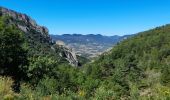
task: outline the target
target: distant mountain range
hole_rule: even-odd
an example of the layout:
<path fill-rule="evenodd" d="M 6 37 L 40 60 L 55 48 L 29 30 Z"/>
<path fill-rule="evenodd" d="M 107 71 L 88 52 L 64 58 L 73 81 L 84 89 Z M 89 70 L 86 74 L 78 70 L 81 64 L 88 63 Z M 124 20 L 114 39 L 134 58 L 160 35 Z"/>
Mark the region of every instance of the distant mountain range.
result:
<path fill-rule="evenodd" d="M 90 34 L 86 35 L 78 34 L 64 34 L 62 35 L 51 35 L 51 37 L 53 40 L 54 41 L 62 41 L 68 46 L 74 49 L 77 54 L 82 56 L 90 58 L 95 57 L 98 55 L 99 55 L 115 45 L 117 43 L 120 41 L 129 37 L 133 35 L 128 35 L 120 36 L 116 35 L 112 36 L 104 36 L 100 34 Z"/>
<path fill-rule="evenodd" d="M 61 35 L 52 35 L 50 36 L 47 28 L 39 25 L 32 19 L 28 16 L 2 7 L 0 7 L 0 88 L 0 96 L 1 100 L 17 100 L 24 99 L 28 100 L 32 99 L 37 100 L 43 100 L 47 99 L 50 100 L 54 99 L 73 100 L 126 100 L 151 100 L 170 100 L 170 24 L 169 24 L 146 31 L 135 34 L 137 35 L 113 36 L 106 36 L 89 34 L 89 35 L 74 34 L 70 35 L 69 34 Z M 77 56 L 76 53 L 82 55 L 89 57 L 94 57 L 103 52 L 104 53 L 95 59 L 87 59 L 81 56 Z M 110 52 L 105 52 L 105 51 L 111 48 Z M 55 45 L 53 41 L 57 41 Z M 72 49 L 71 48 L 75 49 L 75 53 Z"/>

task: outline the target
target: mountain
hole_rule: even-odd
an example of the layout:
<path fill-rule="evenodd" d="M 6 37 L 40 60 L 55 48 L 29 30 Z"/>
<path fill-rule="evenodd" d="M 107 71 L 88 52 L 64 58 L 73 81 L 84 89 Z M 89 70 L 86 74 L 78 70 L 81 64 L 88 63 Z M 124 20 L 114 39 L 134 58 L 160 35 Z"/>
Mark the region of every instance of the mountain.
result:
<path fill-rule="evenodd" d="M 106 88 L 105 92 L 109 91 L 115 93 L 115 94 L 110 95 L 110 100 L 114 95 L 114 99 L 139 100 L 148 100 L 151 98 L 154 100 L 162 100 L 167 99 L 170 97 L 170 93 L 165 91 L 170 91 L 170 75 L 169 77 L 170 69 L 170 62 L 169 64 L 170 56 L 170 25 L 165 25 L 160 27 L 139 33 L 138 34 L 119 43 L 118 45 L 114 46 L 111 51 L 103 54 L 96 60 L 92 63 L 86 66 L 86 72 L 95 79 L 99 79 L 99 80 L 103 81 L 101 85 L 98 89 L 99 89 L 98 92 L 100 92 L 100 88 Z M 101 97 L 103 99 L 107 99 L 102 97 Z"/>
<path fill-rule="evenodd" d="M 77 66 L 78 62 L 86 62 L 85 58 L 78 56 L 61 40 L 55 44 L 50 38 L 47 29 L 36 24 L 31 18 L 26 15 L 1 7 L 0 10 L 0 77 L 0 98 L 6 100 L 33 100 L 31 99 L 40 100 L 169 100 L 170 96 L 170 24 L 166 25 L 136 34 L 127 38 L 125 37 L 115 45 L 109 52 L 105 52 L 91 62 L 90 63 L 86 63 L 80 67 L 72 67 L 71 65 Z M 97 37 L 101 39 L 102 35 L 90 35 L 90 37 Z"/>
<path fill-rule="evenodd" d="M 54 44 L 52 43 L 52 39 L 50 37 L 49 32 L 47 28 L 43 26 L 39 26 L 35 21 L 25 14 L 23 14 L 1 7 L 0 8 L 0 16 L 6 16 L 6 23 L 12 25 L 13 25 L 23 32 L 24 32 L 24 37 L 25 37 L 30 49 L 29 52 L 30 56 L 34 55 L 39 56 L 37 55 L 48 54 L 53 55 L 57 57 L 57 59 L 60 59 L 63 58 L 58 56 L 59 53 L 54 52 L 59 50 L 55 50 L 56 48 L 54 50 Z M 61 49 L 67 50 L 65 58 L 71 65 L 75 65 L 76 66 L 78 65 L 78 61 L 76 57 L 77 56 L 72 56 L 72 54 L 75 55 L 75 53 L 70 50 L 70 49 L 66 47 Z M 73 63 L 76 59 L 77 64 Z M 58 46 L 57 49 L 59 49 Z M 68 54 L 70 55 L 67 55 Z"/>
<path fill-rule="evenodd" d="M 2 7 L 0 7 L 0 16 L 8 16 L 12 19 L 8 22 L 11 23 L 15 24 L 19 29 L 20 29 L 24 32 L 26 33 L 30 33 L 31 35 L 31 31 L 35 31 L 39 36 L 40 38 L 41 36 L 41 41 L 46 42 L 51 42 L 51 40 L 48 34 L 48 29 L 46 27 L 37 25 L 37 23 L 32 19 L 28 16 L 24 14 L 19 13 L 12 10 L 7 9 Z"/>
<path fill-rule="evenodd" d="M 0 82 L 1 84 L 7 76 L 8 79 L 12 81 L 8 84 L 3 84 L 8 86 L 10 91 L 14 95 L 22 91 L 21 86 L 20 84 L 23 83 L 27 84 L 31 86 L 35 89 L 37 86 L 41 84 L 40 82 L 46 78 L 54 77 L 55 83 L 59 82 L 57 87 L 56 86 L 55 90 L 57 89 L 61 93 L 63 92 L 67 85 L 64 87 L 60 85 L 67 84 L 73 84 L 72 80 L 68 77 L 70 77 L 70 72 L 74 72 L 74 75 L 79 74 L 77 67 L 78 67 L 86 62 L 87 60 L 86 58 L 79 56 L 78 56 L 69 48 L 65 46 L 58 45 L 52 42 L 52 40 L 49 35 L 48 29 L 46 27 L 38 25 L 33 19 L 25 14 L 19 13 L 15 11 L 2 7 L 0 7 Z M 4 99 L 8 98 L 8 96 L 2 95 L 4 90 L 0 91 L 0 98 Z M 24 95 L 23 98 L 17 97 L 24 100 L 25 96 Z M 1 86 L 0 87 L 4 87 L 2 83 Z M 7 95 L 9 94 L 6 91 Z"/>
<path fill-rule="evenodd" d="M 105 36 L 98 34 L 97 35 L 91 34 L 86 35 L 76 34 L 65 34 L 61 35 L 51 35 L 51 37 L 53 40 L 54 41 L 63 41 L 68 47 L 73 48 L 76 53 L 77 54 L 88 58 L 92 58 L 97 56 L 101 54 L 110 48 L 114 46 L 114 45 L 122 40 L 127 38 L 131 36 L 131 35 L 120 36 L 114 35 L 116 36 Z"/>

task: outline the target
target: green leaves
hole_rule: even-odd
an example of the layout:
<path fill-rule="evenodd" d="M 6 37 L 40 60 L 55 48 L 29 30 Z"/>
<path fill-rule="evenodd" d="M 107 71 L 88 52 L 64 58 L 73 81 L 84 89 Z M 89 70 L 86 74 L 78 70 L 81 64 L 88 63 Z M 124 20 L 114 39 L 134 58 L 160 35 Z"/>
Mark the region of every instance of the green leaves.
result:
<path fill-rule="evenodd" d="M 38 83 L 38 81 L 42 79 L 42 78 L 47 75 L 51 76 L 50 75 L 53 70 L 57 65 L 57 61 L 55 60 L 56 59 L 50 56 L 34 56 L 32 57 L 31 57 L 27 60 L 29 60 L 29 65 L 27 66 L 25 66 L 27 75 L 29 78 L 34 84 Z"/>
<path fill-rule="evenodd" d="M 1 73 L 0 74 L 6 75 L 17 76 L 15 77 L 20 77 L 21 71 L 19 67 L 22 66 L 24 66 L 27 62 L 27 51 L 24 47 L 23 49 L 24 40 L 23 33 L 13 25 L 12 24 L 10 25 L 5 24 L 6 19 L 2 17 L 0 17 L 0 59 L 0 69 Z"/>

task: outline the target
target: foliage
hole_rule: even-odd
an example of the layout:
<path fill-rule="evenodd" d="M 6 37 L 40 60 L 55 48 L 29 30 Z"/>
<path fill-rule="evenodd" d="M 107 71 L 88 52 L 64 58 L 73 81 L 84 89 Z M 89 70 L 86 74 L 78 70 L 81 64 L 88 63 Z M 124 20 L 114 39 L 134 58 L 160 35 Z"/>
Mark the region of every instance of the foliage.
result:
<path fill-rule="evenodd" d="M 44 40 L 43 37 L 40 37 L 38 32 L 32 29 L 29 30 L 30 34 L 25 33 L 21 31 L 13 24 L 8 24 L 7 20 L 8 21 L 12 19 L 5 17 L 0 17 L 0 73 L 2 77 L 0 79 L 0 96 L 5 99 L 14 98 L 22 100 L 40 100 L 44 99 L 55 100 L 55 99 L 62 100 L 92 100 L 110 100 L 114 99 L 121 100 L 119 99 L 134 100 L 147 100 L 153 99 L 159 100 L 161 99 L 166 100 L 170 99 L 170 39 L 170 25 L 160 27 L 147 31 L 138 34 L 121 42 L 114 46 L 112 50 L 108 52 L 103 54 L 93 62 L 86 64 L 83 63 L 87 61 L 87 59 L 81 58 L 83 66 L 80 68 L 72 67 L 60 56 L 61 48 L 53 46 L 50 42 Z M 13 92 L 11 87 L 18 82 L 20 87 L 18 93 Z M 8 78 L 9 76 L 13 79 Z"/>
<path fill-rule="evenodd" d="M 6 19 L 2 17 L 0 17 L 0 59 L 0 74 L 2 75 L 6 75 L 15 76 L 15 78 L 19 78 L 17 77 L 22 76 L 22 70 L 21 72 L 20 67 L 24 66 L 27 62 L 27 52 L 23 45 L 24 45 L 24 40 L 23 33 L 19 30 L 13 25 L 7 25 L 3 22 L 7 20 Z"/>
<path fill-rule="evenodd" d="M 150 83 L 152 85 L 156 84 L 166 85 L 168 89 L 169 85 L 169 67 L 170 63 L 167 61 L 169 61 L 170 39 L 169 40 L 170 34 L 169 35 L 170 29 L 170 25 L 166 25 L 166 26 L 159 27 L 151 30 L 140 33 L 134 36 L 119 43 L 109 52 L 102 55 L 93 63 L 85 66 L 84 71 L 90 76 L 97 78 L 101 81 L 105 81 L 105 80 L 109 81 L 109 83 L 113 84 L 116 97 L 121 98 L 128 98 L 135 99 L 139 99 L 140 95 L 139 95 L 141 90 L 145 88 L 143 87 L 151 87 Z M 152 70 L 156 73 L 160 73 L 160 75 L 155 77 L 160 80 L 155 82 L 154 82 L 154 77 L 150 77 L 150 74 L 145 73 L 151 70 Z M 147 81 L 143 83 L 140 81 L 145 80 L 149 78 L 153 81 Z M 156 74 L 151 74 L 154 75 L 158 75 Z M 112 86 L 109 87 L 112 88 Z"/>

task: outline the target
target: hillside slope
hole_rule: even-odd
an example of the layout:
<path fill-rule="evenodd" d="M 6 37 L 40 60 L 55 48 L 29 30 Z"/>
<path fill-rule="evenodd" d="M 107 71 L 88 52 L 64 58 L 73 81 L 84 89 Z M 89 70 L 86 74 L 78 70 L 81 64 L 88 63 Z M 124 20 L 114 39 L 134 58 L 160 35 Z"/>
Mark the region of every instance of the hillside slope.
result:
<path fill-rule="evenodd" d="M 170 88 L 170 79 L 169 75 L 170 71 L 170 62 L 169 64 L 170 56 L 170 25 L 166 25 L 164 26 L 155 28 L 148 31 L 143 32 L 139 33 L 135 36 L 123 41 L 117 45 L 108 53 L 103 54 L 101 57 L 92 64 L 87 66 L 86 69 L 87 73 L 91 75 L 94 79 L 99 79 L 103 81 L 104 87 L 108 89 L 107 91 L 112 90 L 110 91 L 114 91 L 115 95 L 119 98 L 116 99 L 125 98 L 138 100 L 136 99 L 141 99 L 143 100 L 151 98 L 156 99 L 166 99 L 170 97 L 170 92 L 169 94 Z"/>
<path fill-rule="evenodd" d="M 37 90 L 36 93 L 30 92 L 29 93 L 36 94 L 37 98 L 33 98 L 37 100 L 39 96 L 38 94 L 41 93 L 45 96 L 50 94 L 53 92 L 53 94 L 57 93 L 62 94 L 65 90 L 65 88 L 74 88 L 78 85 L 72 80 L 72 76 L 73 77 L 77 78 L 78 74 L 82 73 L 78 71 L 77 66 L 78 61 L 75 61 L 75 54 L 66 47 L 60 47 L 59 45 L 53 44 L 49 36 L 48 29 L 44 27 L 37 25 L 35 21 L 28 16 L 14 11 L 6 8 L 0 7 L 0 88 L 1 86 L 0 93 L 0 99 L 6 99 L 11 98 L 15 99 L 15 97 L 22 100 L 27 98 L 28 100 L 32 98 L 28 93 L 24 93 L 30 91 Z M 85 60 L 82 58 L 80 58 L 83 64 Z M 49 86 L 53 88 L 53 90 L 51 88 L 44 88 Z M 51 86 L 54 82 L 55 87 Z M 74 73 L 75 77 L 70 75 Z M 10 85 L 5 82 L 10 82 Z M 20 96 L 16 94 L 21 93 Z M 28 88 L 25 91 L 24 88 Z M 45 83 L 45 81 L 50 83 Z M 74 65 L 74 67 L 70 65 Z M 76 64 L 73 63 L 76 62 Z M 44 93 L 41 92 L 44 91 Z M 3 85 L 8 85 L 6 86 Z M 8 91 L 10 92 L 5 92 Z"/>
<path fill-rule="evenodd" d="M 0 98 L 7 100 L 33 100 L 31 99 L 40 100 L 109 100 L 169 100 L 170 96 L 170 25 L 163 26 L 143 32 L 137 34 L 129 38 L 118 43 L 113 47 L 111 51 L 103 54 L 93 62 L 86 64 L 82 68 L 72 67 L 68 64 L 68 61 L 65 56 L 68 52 L 61 48 L 61 46 L 52 44 L 47 32 L 44 28 L 33 23 L 32 24 L 28 16 L 20 17 L 25 15 L 3 8 L 0 8 L 0 78 Z M 73 55 L 68 58 L 71 58 L 76 55 Z M 78 56 L 83 61 L 85 60 Z"/>
<path fill-rule="evenodd" d="M 65 59 L 66 63 L 67 61 L 72 65 L 78 66 L 78 60 L 73 56 L 72 58 L 70 54 L 76 54 L 70 50 L 68 51 L 67 49 L 67 52 L 68 56 L 62 57 L 58 55 L 62 52 L 57 52 L 55 51 L 60 51 L 54 49 L 60 49 L 60 50 L 61 51 L 61 49 L 53 45 L 55 45 L 52 41 L 51 37 L 50 37 L 48 29 L 46 27 L 38 25 L 35 21 L 25 14 L 19 13 L 12 10 L 1 7 L 0 8 L 0 16 L 5 16 L 6 18 L 6 24 L 10 25 L 14 25 L 16 27 L 24 33 L 25 41 L 26 39 L 29 50 L 28 51 L 30 56 L 35 55 L 33 56 L 46 55 L 50 55 L 55 57 L 58 62 L 63 62 L 64 58 L 67 58 Z M 73 62 L 77 62 L 77 64 L 73 64 Z M 66 48 L 68 49 L 70 48 Z M 75 60 L 77 61 L 74 61 Z"/>

